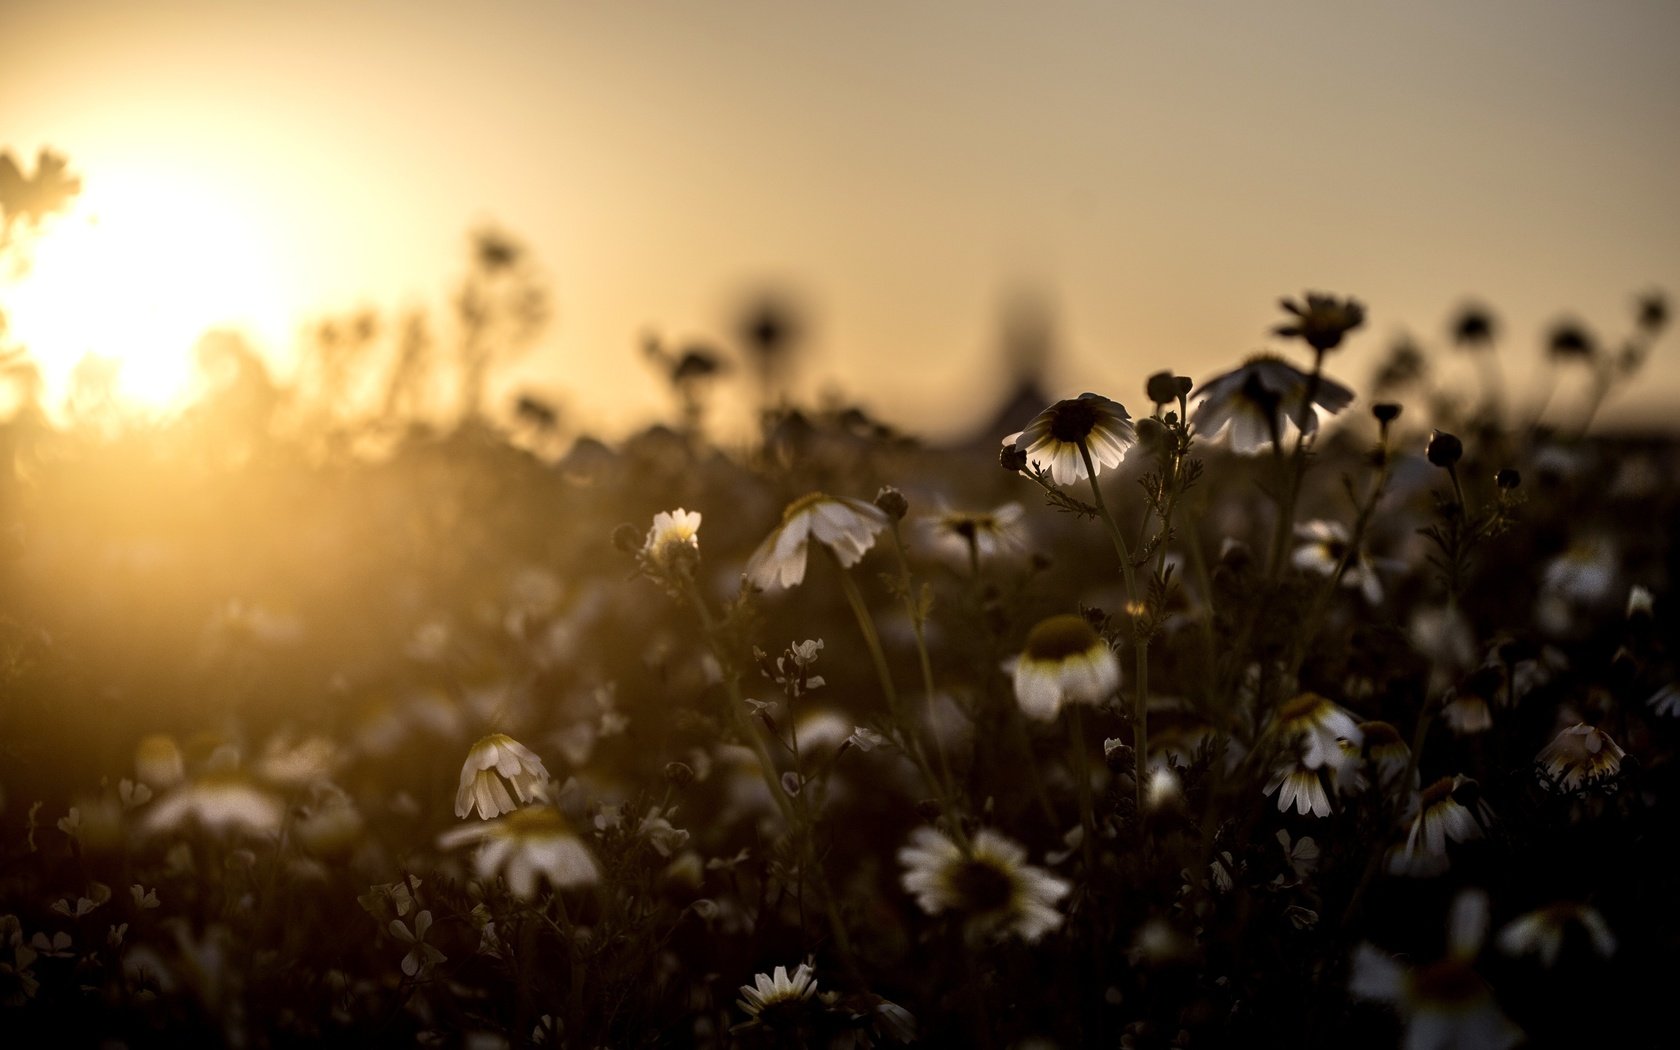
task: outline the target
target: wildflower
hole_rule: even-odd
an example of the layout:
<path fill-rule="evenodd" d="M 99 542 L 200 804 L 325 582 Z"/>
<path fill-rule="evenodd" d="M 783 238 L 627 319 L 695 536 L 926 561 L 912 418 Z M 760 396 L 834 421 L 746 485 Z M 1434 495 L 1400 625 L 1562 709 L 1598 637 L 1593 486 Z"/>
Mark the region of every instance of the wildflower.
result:
<path fill-rule="evenodd" d="M 1543 589 L 1584 606 L 1605 606 L 1613 596 L 1619 564 L 1614 547 L 1606 539 L 1594 538 L 1574 544 L 1568 550 L 1548 561 L 1543 570 Z"/>
<path fill-rule="evenodd" d="M 1536 954 L 1547 968 L 1554 966 L 1561 951 L 1566 932 L 1573 926 L 1582 929 L 1595 953 L 1606 959 L 1616 951 L 1616 940 L 1598 911 L 1587 905 L 1569 902 L 1559 902 L 1521 915 L 1507 924 L 1498 935 L 1496 943 L 1509 956 Z"/>
<path fill-rule="evenodd" d="M 1449 694 L 1442 708 L 1442 718 L 1455 735 L 1463 736 L 1489 731 L 1493 725 L 1491 708 L 1486 697 L 1477 692 L 1463 689 L 1453 689 Z"/>
<path fill-rule="evenodd" d="M 1015 934 L 1030 942 L 1061 925 L 1063 917 L 1056 909 L 1057 902 L 1070 891 L 1069 884 L 1046 871 L 1024 863 L 1026 853 L 1022 847 L 993 830 L 983 828 L 973 836 L 970 853 L 965 851 L 938 829 L 923 826 L 912 833 L 910 844 L 900 849 L 898 859 L 905 867 L 901 884 L 930 916 L 949 911 L 962 916 L 965 935 L 972 941 Z"/>
<path fill-rule="evenodd" d="M 1315 770 L 1340 761 L 1342 753 L 1337 740 L 1345 738 L 1357 745 L 1362 742 L 1356 720 L 1345 709 L 1316 693 L 1304 692 L 1279 705 L 1273 724 L 1273 731 L 1284 744 L 1300 745 L 1301 762 L 1306 768 Z"/>
<path fill-rule="evenodd" d="M 809 543 L 813 537 L 831 550 L 844 568 L 856 564 L 873 545 L 876 538 L 889 524 L 885 513 L 868 502 L 813 492 L 791 503 L 784 512 L 782 521 L 751 555 L 745 569 L 748 580 L 757 588 L 767 590 L 774 586 L 793 587 L 802 582 L 806 568 Z"/>
<path fill-rule="evenodd" d="M 599 880 L 599 868 L 586 846 L 554 806 L 540 803 L 510 812 L 506 817 L 455 827 L 438 837 L 439 847 L 450 849 L 476 840 L 479 844 L 473 865 L 480 878 L 489 879 L 502 874 L 514 896 L 529 900 L 534 895 L 539 874 L 557 889 L 593 884 Z"/>
<path fill-rule="evenodd" d="M 1292 562 L 1296 568 L 1332 577 L 1348 552 L 1349 536 L 1346 527 L 1336 521 L 1314 520 L 1297 525 L 1295 530 L 1297 539 L 1303 541 L 1293 553 Z M 1341 579 L 1343 587 L 1358 587 L 1368 603 L 1375 604 L 1382 600 L 1383 590 L 1371 561 L 1364 551 L 1360 550 L 1350 557 Z"/>
<path fill-rule="evenodd" d="M 1280 336 L 1300 338 L 1322 354 L 1340 345 L 1346 333 L 1363 325 L 1365 317 L 1364 307 L 1359 301 L 1350 297 L 1345 300 L 1321 293 L 1308 292 L 1304 297 L 1305 305 L 1289 299 L 1280 300 L 1280 306 L 1294 316 L 1294 320 L 1274 328 L 1273 333 Z"/>
<path fill-rule="evenodd" d="M 1358 728 L 1363 738 L 1366 759 L 1376 770 L 1379 785 L 1388 788 L 1399 780 L 1410 763 L 1410 749 L 1392 724 L 1381 721 L 1359 723 Z M 1409 791 L 1415 789 L 1417 772 L 1413 769 L 1413 784 L 1408 786 Z"/>
<path fill-rule="evenodd" d="M 421 910 L 414 918 L 412 931 L 401 919 L 392 919 L 388 926 L 390 932 L 398 941 L 412 946 L 401 962 L 402 971 L 409 977 L 424 976 L 433 966 L 446 960 L 446 954 L 425 940 L 432 923 L 432 916 L 430 910 Z"/>
<path fill-rule="evenodd" d="M 1675 717 L 1680 716 L 1680 681 L 1663 686 L 1646 700 L 1646 706 L 1650 707 L 1657 715 L 1668 717 Z"/>
<path fill-rule="evenodd" d="M 138 779 L 154 789 L 161 789 L 174 786 L 185 778 L 184 760 L 180 749 L 173 737 L 166 734 L 154 734 L 142 738 L 136 746 L 135 757 L 135 766 Z"/>
<path fill-rule="evenodd" d="M 1022 552 L 1027 546 L 1024 507 L 1018 502 L 1008 502 L 988 511 L 948 511 L 920 519 L 923 534 L 937 553 L 962 564 Z"/>
<path fill-rule="evenodd" d="M 1232 371 L 1205 382 L 1199 389 L 1201 401 L 1191 420 L 1197 432 L 1213 439 L 1229 429 L 1231 449 L 1243 455 L 1254 455 L 1284 437 L 1288 422 L 1294 424 L 1304 435 L 1313 435 L 1318 427 L 1318 407 L 1333 415 L 1353 401 L 1353 391 L 1321 375 L 1314 388 L 1312 377 L 1279 358 L 1261 354 Z"/>
<path fill-rule="evenodd" d="M 1428 462 L 1437 467 L 1451 470 L 1463 456 L 1463 443 L 1458 437 L 1450 433 L 1437 429 L 1432 431 L 1430 439 L 1426 446 L 1425 455 Z"/>
<path fill-rule="evenodd" d="M 1057 401 L 1034 417 L 1023 430 L 1004 439 L 1004 445 L 1024 454 L 1026 461 L 1049 472 L 1053 482 L 1059 485 L 1071 485 L 1089 477 L 1082 449 L 1089 453 L 1093 472 L 1100 473 L 1101 469 L 1117 467 L 1137 438 L 1128 412 L 1121 404 L 1087 391 L 1076 398 Z"/>
<path fill-rule="evenodd" d="M 1030 717 L 1045 721 L 1054 720 L 1065 702 L 1099 704 L 1118 690 L 1120 683 L 1119 664 L 1112 651 L 1083 618 L 1068 613 L 1044 619 L 1028 634 L 1025 649 L 1016 662 L 1014 672 L 1015 693 L 1022 710 Z"/>
<path fill-rule="evenodd" d="M 1495 341 L 1499 325 L 1488 309 L 1479 304 L 1469 303 L 1461 308 L 1452 326 L 1454 344 L 1465 350 L 1480 350 L 1491 346 Z"/>
<path fill-rule="evenodd" d="M 1491 818 L 1491 810 L 1479 798 L 1479 788 L 1471 778 L 1458 776 L 1439 780 L 1423 790 L 1417 801 L 1417 812 L 1411 824 L 1404 845 L 1390 850 L 1388 868 L 1391 874 L 1430 877 L 1446 871 L 1449 866 L 1447 842 L 1461 843 L 1481 838 L 1483 834 L 1481 822 Z M 1469 806 L 1460 800 L 1460 796 L 1469 801 Z"/>
<path fill-rule="evenodd" d="M 1597 343 L 1591 334 L 1576 321 L 1564 320 L 1554 324 L 1548 334 L 1548 354 L 1554 361 L 1577 360 L 1588 360 L 1597 354 Z"/>
<path fill-rule="evenodd" d="M 640 550 L 641 557 L 650 565 L 667 570 L 673 567 L 678 557 L 690 557 L 698 552 L 697 532 L 703 516 L 698 512 L 690 512 L 678 507 L 674 512 L 657 512 Z"/>
<path fill-rule="evenodd" d="M 1449 921 L 1449 951 L 1445 959 L 1410 969 L 1370 944 L 1360 944 L 1354 956 L 1348 991 L 1357 996 L 1392 1003 L 1400 1009 L 1407 1023 L 1405 1045 L 1416 1050 L 1457 1047 L 1471 1047 L 1501 1050 L 1522 1040 L 1522 1033 L 1500 1011 L 1487 984 L 1472 967 L 1487 925 L 1487 899 L 1482 891 L 1465 891 L 1455 901 Z"/>
<path fill-rule="evenodd" d="M 476 808 L 482 820 L 515 810 L 516 806 L 508 790 L 510 784 L 521 805 L 545 796 L 548 773 L 540 758 L 523 745 L 503 733 L 492 733 L 472 744 L 462 769 L 455 807 L 456 817 L 465 818 Z"/>
<path fill-rule="evenodd" d="M 754 984 L 739 987 L 743 998 L 736 1003 L 748 1016 L 749 1020 L 736 1029 L 762 1028 L 789 1036 L 803 1028 L 822 1008 L 811 1001 L 817 990 L 814 972 L 809 963 L 801 963 L 790 977 L 784 966 L 777 966 L 772 976 L 762 973 L 755 975 Z"/>
<path fill-rule="evenodd" d="M 1565 792 L 1572 792 L 1583 786 L 1590 786 L 1599 781 L 1613 778 L 1619 773 L 1621 760 L 1626 754 L 1608 735 L 1581 722 L 1564 729 L 1538 753 L 1536 760 L 1548 782 Z"/>
<path fill-rule="evenodd" d="M 206 773 L 193 781 L 180 785 L 160 798 L 151 808 L 144 823 L 145 829 L 152 832 L 178 828 L 188 820 L 195 820 L 214 832 L 240 831 L 258 836 L 278 830 L 283 816 L 283 806 L 278 798 L 235 770 L 220 770 Z"/>
<path fill-rule="evenodd" d="M 1320 770 L 1296 760 L 1292 760 L 1279 766 L 1263 791 L 1263 795 L 1268 796 L 1278 792 L 1278 807 L 1280 812 L 1287 812 L 1293 806 L 1302 817 L 1310 813 L 1320 818 L 1329 816 L 1331 809 L 1330 797 L 1324 785 Z"/>

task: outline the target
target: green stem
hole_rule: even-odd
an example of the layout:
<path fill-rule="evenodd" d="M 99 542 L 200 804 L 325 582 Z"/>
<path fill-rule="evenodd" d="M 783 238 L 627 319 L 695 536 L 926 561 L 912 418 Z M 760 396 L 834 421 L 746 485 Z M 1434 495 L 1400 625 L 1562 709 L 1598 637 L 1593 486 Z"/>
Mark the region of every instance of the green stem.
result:
<path fill-rule="evenodd" d="M 1095 506 L 1110 535 L 1118 556 L 1127 591 L 1128 605 L 1126 614 L 1133 627 L 1136 676 L 1135 723 L 1135 774 L 1138 811 L 1141 816 L 1144 800 L 1147 763 L 1148 641 L 1137 629 L 1134 609 L 1141 600 L 1131 557 L 1120 529 L 1106 506 L 1097 478 L 1097 472 L 1088 447 L 1084 440 L 1079 440 L 1078 445 L 1087 472 Z"/>

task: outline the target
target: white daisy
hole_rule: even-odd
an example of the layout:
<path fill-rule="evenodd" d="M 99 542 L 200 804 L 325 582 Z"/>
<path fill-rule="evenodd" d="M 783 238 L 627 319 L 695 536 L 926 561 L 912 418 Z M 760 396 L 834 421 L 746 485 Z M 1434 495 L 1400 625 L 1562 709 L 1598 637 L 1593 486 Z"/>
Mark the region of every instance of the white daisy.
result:
<path fill-rule="evenodd" d="M 472 745 L 461 772 L 455 807 L 456 817 L 465 818 L 476 809 L 481 819 L 489 819 L 516 809 L 516 804 L 509 792 L 510 785 L 520 805 L 544 797 L 549 776 L 540 758 L 519 742 L 502 733 L 493 733 L 482 738 Z"/>
<path fill-rule="evenodd" d="M 1117 467 L 1137 438 L 1127 410 L 1119 403 L 1087 391 L 1077 398 L 1058 401 L 1035 416 L 1024 430 L 1004 438 L 1003 445 L 1019 450 L 1028 462 L 1049 471 L 1052 481 L 1059 485 L 1071 485 L 1089 477 L 1080 446 L 1089 453 L 1094 471 Z"/>
<path fill-rule="evenodd" d="M 1293 806 L 1301 816 L 1311 814 L 1320 818 L 1329 816 L 1331 809 L 1330 797 L 1323 780 L 1320 769 L 1308 767 L 1297 761 L 1290 761 L 1277 768 L 1263 791 L 1266 797 L 1278 792 L 1278 810 L 1285 813 Z"/>
<path fill-rule="evenodd" d="M 1680 682 L 1676 682 L 1661 687 L 1646 700 L 1646 705 L 1652 709 L 1658 716 L 1671 717 L 1680 716 Z"/>
<path fill-rule="evenodd" d="M 1296 538 L 1301 542 L 1292 554 L 1292 564 L 1298 569 L 1324 576 L 1332 576 L 1348 550 L 1349 536 L 1347 528 L 1339 522 L 1324 520 L 1312 520 L 1296 526 Z M 1361 549 L 1350 558 L 1341 578 L 1341 586 L 1359 589 L 1368 603 L 1376 604 L 1382 601 L 1383 590 L 1371 558 Z"/>
<path fill-rule="evenodd" d="M 749 583 L 762 590 L 793 587 L 802 582 L 806 568 L 809 544 L 813 537 L 832 551 L 842 566 L 849 567 L 859 562 L 889 523 L 885 514 L 871 503 L 814 492 L 795 501 L 786 508 L 781 522 L 750 556 L 745 572 Z"/>
<path fill-rule="evenodd" d="M 146 830 L 154 832 L 175 829 L 192 819 L 215 833 L 240 832 L 256 835 L 265 835 L 278 831 L 285 810 L 280 799 L 236 770 L 219 770 L 206 773 L 167 792 L 151 806 L 144 824 Z"/>
<path fill-rule="evenodd" d="M 599 869 L 591 853 L 557 809 L 545 803 L 518 809 L 501 818 L 458 826 L 439 836 L 438 845 L 449 850 L 474 841 L 480 844 L 473 861 L 479 877 L 487 880 L 501 874 L 513 895 L 529 900 L 535 893 L 538 875 L 558 889 L 593 884 L 599 880 Z"/>
<path fill-rule="evenodd" d="M 1595 727 L 1577 723 L 1564 729 L 1535 756 L 1547 782 L 1567 793 L 1618 775 L 1625 751 L 1606 734 Z"/>
<path fill-rule="evenodd" d="M 1496 942 L 1502 951 L 1511 956 L 1536 955 L 1547 969 L 1554 966 L 1561 952 L 1566 932 L 1572 926 L 1580 927 L 1595 953 L 1606 959 L 1615 953 L 1617 942 L 1600 913 L 1590 906 L 1571 902 L 1559 902 L 1524 914 L 1513 920 L 1500 931 Z"/>
<path fill-rule="evenodd" d="M 954 563 L 969 565 L 971 560 L 979 561 L 1023 552 L 1028 547 L 1024 507 L 1018 502 L 1008 502 L 988 511 L 946 511 L 920 519 L 920 527 L 923 535 L 936 554 Z"/>
<path fill-rule="evenodd" d="M 1363 743 L 1357 721 L 1348 711 L 1319 694 L 1305 691 L 1282 704 L 1277 708 L 1272 731 L 1281 745 L 1299 747 L 1301 763 L 1305 768 L 1314 770 L 1343 761 L 1343 750 L 1337 742 L 1344 739 L 1356 745 Z"/>
<path fill-rule="evenodd" d="M 1391 1003 L 1399 1009 L 1406 1023 L 1406 1050 L 1449 1050 L 1459 1047 L 1498 1050 L 1517 1044 L 1524 1036 L 1500 1011 L 1490 989 L 1472 966 L 1487 925 L 1487 898 L 1481 891 L 1466 891 L 1455 901 L 1449 923 L 1449 954 L 1434 963 L 1410 968 L 1370 944 L 1360 944 L 1354 956 L 1348 990 L 1355 996 Z"/>
<path fill-rule="evenodd" d="M 1015 662 L 1014 679 L 1016 697 L 1024 713 L 1033 718 L 1045 721 L 1054 720 L 1065 702 L 1098 704 L 1114 694 L 1120 686 L 1121 673 L 1118 661 L 1111 649 L 1081 616 L 1062 614 L 1043 620 L 1029 632 L 1024 650 Z"/>
<path fill-rule="evenodd" d="M 1031 942 L 1061 925 L 1063 918 L 1055 904 L 1070 891 L 1069 883 L 1027 863 L 1024 848 L 996 832 L 985 828 L 974 834 L 969 854 L 935 827 L 920 827 L 911 834 L 911 843 L 899 850 L 898 859 L 905 868 L 901 884 L 930 916 L 949 911 L 962 917 L 965 935 L 973 942 L 1013 934 Z"/>
<path fill-rule="evenodd" d="M 749 1016 L 749 1021 L 737 1028 L 744 1029 L 756 1027 L 788 1033 L 798 1030 L 811 1017 L 812 1009 L 811 1001 L 817 988 L 812 965 L 802 962 L 790 977 L 784 965 L 775 967 L 773 974 L 755 974 L 754 984 L 740 986 L 741 997 L 736 1004 Z"/>
<path fill-rule="evenodd" d="M 672 563 L 672 559 L 684 552 L 698 552 L 697 532 L 702 520 L 702 514 L 678 508 L 674 511 L 657 513 L 647 534 L 641 552 L 642 557 L 653 566 L 667 569 Z"/>
<path fill-rule="evenodd" d="M 1290 424 L 1308 435 L 1315 434 L 1319 424 L 1317 408 L 1334 415 L 1353 401 L 1353 391 L 1321 375 L 1311 405 L 1307 401 L 1310 376 L 1282 359 L 1264 354 L 1199 386 L 1193 394 L 1201 399 L 1191 421 L 1201 436 L 1212 440 L 1229 430 L 1232 450 L 1245 455 L 1257 454 L 1278 439 L 1283 439 Z"/>
<path fill-rule="evenodd" d="M 1461 775 L 1438 780 L 1422 791 L 1416 802 L 1417 810 L 1403 845 L 1391 849 L 1388 858 L 1388 869 L 1391 874 L 1430 877 L 1444 873 L 1450 866 L 1447 848 L 1448 841 L 1460 843 L 1482 838 L 1483 824 L 1491 820 L 1492 811 L 1479 796 L 1479 787 L 1474 780 Z"/>

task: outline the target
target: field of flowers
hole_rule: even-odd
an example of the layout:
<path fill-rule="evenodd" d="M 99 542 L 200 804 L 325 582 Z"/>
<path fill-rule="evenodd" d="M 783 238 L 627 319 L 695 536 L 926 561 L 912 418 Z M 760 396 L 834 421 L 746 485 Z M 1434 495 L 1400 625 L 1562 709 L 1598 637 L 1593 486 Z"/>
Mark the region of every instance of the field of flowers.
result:
<path fill-rule="evenodd" d="M 1585 434 L 1596 408 L 1637 373 L 1668 319 L 1661 296 L 1643 298 L 1620 344 L 1563 325 L 1551 333 L 1544 367 L 1586 378 L 1590 405 L 1562 422 L 1499 385 L 1493 317 L 1467 309 L 1455 341 L 1487 379 L 1470 392 L 1433 387 L 1428 356 L 1401 347 L 1365 389 L 1338 372 L 1338 350 L 1365 318 L 1358 301 L 1315 293 L 1284 302 L 1271 353 L 1210 377 L 1140 376 L 1137 388 L 1044 402 L 980 444 L 934 448 L 850 405 L 805 406 L 766 396 L 758 439 L 731 447 L 706 438 L 706 406 L 718 362 L 699 353 L 665 355 L 681 418 L 616 443 L 559 440 L 542 404 L 523 404 L 516 422 L 384 430 L 274 428 L 272 390 L 234 378 L 172 423 L 111 433 L 18 414 L 0 432 L 0 1029 L 27 1045 L 384 1044 L 499 1046 L 1467 1046 L 1635 1044 L 1663 1028 L 1680 949 L 1674 754 L 1680 731 L 1675 583 L 1680 465 L 1672 435 Z M 781 331 L 769 321 L 746 333 L 772 350 Z"/>

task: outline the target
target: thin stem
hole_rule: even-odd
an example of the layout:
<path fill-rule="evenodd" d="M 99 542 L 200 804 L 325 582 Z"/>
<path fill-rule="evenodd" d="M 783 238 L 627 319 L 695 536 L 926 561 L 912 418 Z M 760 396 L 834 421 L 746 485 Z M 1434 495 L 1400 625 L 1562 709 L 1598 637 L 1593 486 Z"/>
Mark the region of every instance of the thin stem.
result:
<path fill-rule="evenodd" d="M 1110 535 L 1118 556 L 1127 591 L 1128 604 L 1127 615 L 1132 618 L 1136 675 L 1136 694 L 1134 714 L 1135 748 L 1135 773 L 1138 811 L 1141 815 L 1144 799 L 1147 759 L 1148 641 L 1136 628 L 1134 608 L 1141 601 L 1131 557 L 1121 531 L 1107 508 L 1097 480 L 1097 472 L 1087 444 L 1081 439 L 1078 445 L 1087 473 L 1095 506 Z"/>

